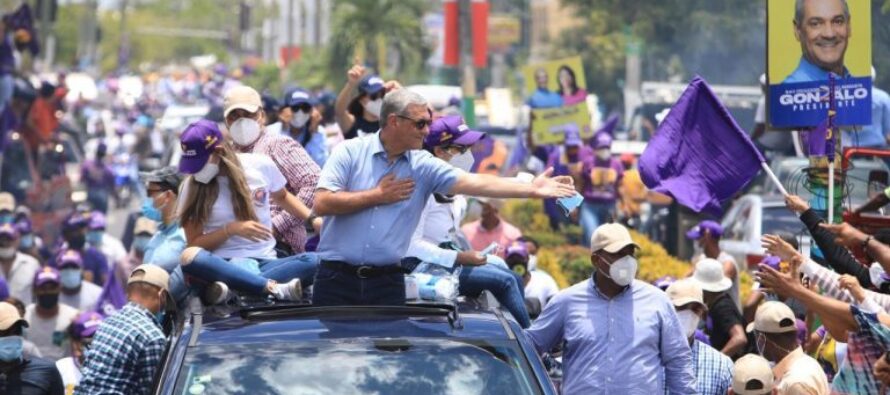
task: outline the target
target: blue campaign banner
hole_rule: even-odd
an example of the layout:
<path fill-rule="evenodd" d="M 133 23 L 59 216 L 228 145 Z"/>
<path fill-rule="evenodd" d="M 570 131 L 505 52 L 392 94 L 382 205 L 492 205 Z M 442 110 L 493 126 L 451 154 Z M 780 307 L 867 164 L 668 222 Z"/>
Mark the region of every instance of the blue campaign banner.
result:
<path fill-rule="evenodd" d="M 770 124 L 775 128 L 790 127 L 811 127 L 816 126 L 826 119 L 830 107 L 829 94 L 829 80 L 808 82 L 786 83 L 769 86 L 769 110 Z M 871 77 L 849 77 L 835 81 L 835 106 L 837 110 L 837 115 L 835 119 L 835 126 L 859 126 L 870 125 L 872 116 L 871 106 L 872 94 L 871 96 L 872 81 Z"/>

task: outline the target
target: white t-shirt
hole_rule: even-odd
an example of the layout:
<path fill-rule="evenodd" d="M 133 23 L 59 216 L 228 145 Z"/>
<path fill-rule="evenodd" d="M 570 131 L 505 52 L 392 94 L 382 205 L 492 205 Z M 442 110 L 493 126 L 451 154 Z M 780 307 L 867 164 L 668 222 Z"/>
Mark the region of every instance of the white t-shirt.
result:
<path fill-rule="evenodd" d="M 109 269 L 113 267 L 115 263 L 125 259 L 127 255 L 126 249 L 120 240 L 106 233 L 103 233 L 102 238 L 102 242 L 98 249 L 108 260 Z"/>
<path fill-rule="evenodd" d="M 6 280 L 10 292 L 10 296 L 17 298 L 26 306 L 32 302 L 32 292 L 34 279 L 40 268 L 40 264 L 35 258 L 21 252 L 17 252 L 8 276 L 0 269 L 0 276 Z"/>
<path fill-rule="evenodd" d="M 65 304 L 59 303 L 59 313 L 54 317 L 47 319 L 41 318 L 36 314 L 36 304 L 30 304 L 26 308 L 25 320 L 30 324 L 26 331 L 26 337 L 36 345 L 45 359 L 52 361 L 56 361 L 69 355 L 68 344 L 65 340 L 67 329 L 78 313 L 78 310 Z"/>
<path fill-rule="evenodd" d="M 79 293 L 70 295 L 64 293 L 64 290 L 60 295 L 59 302 L 77 309 L 81 311 L 89 311 L 94 310 L 102 292 L 102 287 L 87 281 L 83 281 Z"/>
<path fill-rule="evenodd" d="M 531 277 L 530 277 L 529 283 L 525 286 L 525 297 L 534 297 L 539 299 L 542 309 L 553 296 L 559 292 L 559 287 L 553 278 L 548 274 L 540 270 L 529 271 Z"/>
<path fill-rule="evenodd" d="M 74 361 L 73 357 L 67 357 L 57 361 L 56 366 L 61 376 L 65 390 L 65 394 L 73 394 L 76 387 L 82 379 L 82 373 L 80 369 Z"/>
<path fill-rule="evenodd" d="M 271 219 L 271 194 L 279 191 L 285 187 L 287 181 L 271 158 L 265 155 L 246 153 L 237 154 L 245 174 L 256 214 L 260 223 L 270 229 L 273 227 Z M 270 238 L 264 241 L 256 242 L 234 235 L 211 253 L 226 259 L 237 258 L 252 258 L 275 259 L 277 255 L 274 249 L 276 243 L 274 238 Z M 227 224 L 237 220 L 234 211 L 232 203 L 228 177 L 218 176 L 219 194 L 211 210 L 211 214 L 205 223 L 203 231 L 205 234 L 221 229 Z M 180 207 L 184 207 L 184 200 L 188 195 L 188 188 L 192 185 L 188 182 L 180 196 Z"/>

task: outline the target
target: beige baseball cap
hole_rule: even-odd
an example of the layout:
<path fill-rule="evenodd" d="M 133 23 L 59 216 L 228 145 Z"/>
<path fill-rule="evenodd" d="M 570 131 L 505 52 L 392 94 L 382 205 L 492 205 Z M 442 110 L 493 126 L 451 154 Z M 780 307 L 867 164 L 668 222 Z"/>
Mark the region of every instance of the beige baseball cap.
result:
<path fill-rule="evenodd" d="M 0 211 L 14 211 L 16 207 L 16 202 L 15 198 L 11 193 L 5 192 L 0 192 Z"/>
<path fill-rule="evenodd" d="M 774 377 L 768 361 L 759 355 L 749 354 L 738 359 L 733 366 L 733 374 L 732 389 L 735 394 L 744 395 L 761 395 L 770 393 L 774 385 Z"/>
<path fill-rule="evenodd" d="M 261 97 L 255 89 L 242 85 L 227 90 L 224 95 L 224 116 L 227 117 L 231 111 L 238 109 L 242 109 L 252 113 L 257 112 L 262 106 L 262 102 Z"/>
<path fill-rule="evenodd" d="M 133 234 L 136 235 L 143 233 L 155 234 L 157 231 L 157 223 L 145 217 L 139 217 L 136 221 Z"/>
<path fill-rule="evenodd" d="M 666 292 L 672 303 L 676 307 L 681 307 L 691 303 L 697 303 L 705 308 L 706 306 L 703 300 L 703 292 L 698 283 L 694 280 L 686 278 L 676 281 L 667 288 Z"/>
<path fill-rule="evenodd" d="M 144 264 L 137 267 L 132 271 L 128 280 L 128 285 L 141 282 L 153 285 L 169 292 L 169 275 L 166 270 L 156 265 L 150 264 Z"/>
<path fill-rule="evenodd" d="M 20 314 L 18 309 L 13 305 L 9 303 L 5 302 L 0 302 L 0 330 L 5 331 L 9 329 L 14 325 L 19 322 L 23 323 L 25 327 L 29 327 L 27 321 L 22 318 Z"/>
<path fill-rule="evenodd" d="M 629 245 L 639 248 L 637 244 L 633 242 L 629 232 L 625 227 L 619 224 L 611 223 L 600 225 L 595 231 L 591 238 L 591 251 L 595 252 L 601 250 L 611 253 L 616 253 L 622 249 Z"/>
<path fill-rule="evenodd" d="M 747 326 L 747 332 L 753 332 L 754 330 L 764 333 L 783 333 L 797 331 L 796 319 L 792 310 L 788 306 L 781 302 L 775 301 L 767 301 L 760 305 L 756 312 L 754 321 Z"/>

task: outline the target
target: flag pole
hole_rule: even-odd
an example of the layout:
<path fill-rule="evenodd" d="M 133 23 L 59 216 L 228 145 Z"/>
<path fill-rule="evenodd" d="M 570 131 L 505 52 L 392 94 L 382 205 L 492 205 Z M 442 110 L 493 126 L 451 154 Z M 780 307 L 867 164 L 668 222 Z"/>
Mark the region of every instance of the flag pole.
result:
<path fill-rule="evenodd" d="M 828 166 L 828 195 L 827 210 L 828 216 L 827 220 L 828 224 L 833 224 L 834 216 L 834 184 L 835 152 L 835 145 L 825 142 L 831 151 L 827 152 L 829 161 Z M 836 113 L 835 100 L 835 78 L 833 73 L 829 73 L 829 101 L 828 124 L 828 140 L 830 141 L 835 138 L 835 117 Z"/>
<path fill-rule="evenodd" d="M 828 224 L 832 224 L 834 217 L 834 206 L 833 202 L 834 190 L 834 173 L 835 163 L 832 159 L 828 165 L 828 218 L 827 220 Z"/>
<path fill-rule="evenodd" d="M 766 163 L 767 162 L 761 162 L 761 167 L 767 174 L 774 184 L 779 190 L 783 196 L 788 196 L 788 193 L 782 184 L 777 177 Z"/>

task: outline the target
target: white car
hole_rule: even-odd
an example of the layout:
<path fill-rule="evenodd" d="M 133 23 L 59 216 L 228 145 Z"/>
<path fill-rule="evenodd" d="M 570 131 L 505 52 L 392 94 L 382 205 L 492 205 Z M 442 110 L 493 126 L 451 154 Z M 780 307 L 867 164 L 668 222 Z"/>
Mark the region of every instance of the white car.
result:
<path fill-rule="evenodd" d="M 724 216 L 721 222 L 724 232 L 719 245 L 723 251 L 733 256 L 742 269 L 754 267 L 762 260 L 765 254 L 760 239 L 763 234 L 790 234 L 796 237 L 801 251 L 804 256 L 809 256 L 811 240 L 809 233 L 801 220 L 792 212 L 785 207 L 784 200 L 780 197 L 764 197 L 754 194 L 748 194 L 736 200 Z"/>

